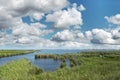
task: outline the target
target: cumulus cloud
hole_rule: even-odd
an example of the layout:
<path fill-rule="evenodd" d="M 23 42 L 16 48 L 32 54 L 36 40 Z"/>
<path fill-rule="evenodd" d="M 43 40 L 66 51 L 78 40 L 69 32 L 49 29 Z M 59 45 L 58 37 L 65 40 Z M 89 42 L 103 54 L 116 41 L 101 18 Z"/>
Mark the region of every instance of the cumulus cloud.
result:
<path fill-rule="evenodd" d="M 87 35 L 88 33 L 91 39 L 92 44 L 93 43 L 102 44 L 107 44 L 112 45 L 110 44 L 115 45 L 120 45 L 120 25 L 119 27 L 120 23 L 120 14 L 116 14 L 115 16 L 109 16 L 111 17 L 105 16 L 105 19 L 110 23 L 117 25 L 117 27 L 107 30 L 101 29 L 94 29 L 91 31 L 89 31 L 89 34 L 87 31 Z"/>
<path fill-rule="evenodd" d="M 13 44 L 13 45 L 18 44 L 35 44 L 35 43 L 40 45 L 43 46 L 50 46 L 55 45 L 56 42 L 55 42 L 42 38 L 43 37 L 54 31 L 49 29 L 44 29 L 48 27 L 46 25 L 39 22 L 46 14 L 48 14 L 55 11 L 60 10 L 65 7 L 69 5 L 70 4 L 68 0 L 45 0 L 26 0 L 8 0 L 10 1 L 4 0 L 0 0 L 0 12 L 3 12 L 1 13 L 0 14 L 0 30 L 5 30 L 4 31 L 3 33 L 0 31 L 0 44 L 10 45 Z M 22 17 L 26 17 L 24 16 L 29 16 L 31 19 L 32 23 L 28 24 L 22 22 Z M 12 32 L 11 33 L 7 33 L 6 30 L 10 30 L 8 29 L 10 28 Z M 38 22 L 34 22 L 34 20 L 37 20 Z"/>
<path fill-rule="evenodd" d="M 80 31 L 75 30 L 65 30 L 58 32 L 54 35 L 53 34 L 52 40 L 48 39 L 44 39 L 43 37 L 53 32 L 53 30 L 52 29 L 48 29 L 48 26 L 39 22 L 44 17 L 46 17 L 46 21 L 55 23 L 54 24 L 54 28 L 63 29 L 67 29 L 72 26 L 77 27 L 75 26 L 79 27 L 83 24 L 82 19 L 81 11 L 85 10 L 84 6 L 83 5 L 77 6 L 78 5 L 74 3 L 71 8 L 71 4 L 68 8 L 67 6 L 70 4 L 68 0 L 45 0 L 47 1 L 43 0 L 8 0 L 10 1 L 4 0 L 0 0 L 0 12 L 3 12 L 1 13 L 0 14 L 0 30 L 4 30 L 4 32 L 1 32 L 0 35 L 0 44 L 9 45 L 37 45 L 43 47 L 65 47 L 63 46 L 70 47 L 79 47 L 83 45 L 82 43 L 78 42 L 81 39 L 84 38 L 84 34 Z M 22 21 L 22 17 L 26 17 L 24 16 L 29 16 L 31 20 L 31 23 L 27 24 Z M 9 33 L 5 30 L 9 30 L 10 28 L 11 32 Z M 65 8 L 67 9 L 62 9 Z M 77 40 L 78 38 L 78 41 Z"/>
<path fill-rule="evenodd" d="M 69 8 L 66 10 L 61 10 L 57 11 L 52 14 L 48 14 L 46 17 L 46 21 L 49 22 L 53 22 L 54 24 L 54 28 L 63 29 L 67 29 L 71 26 L 81 26 L 83 24 L 81 12 L 75 7 L 73 5 L 73 8 Z"/>
<path fill-rule="evenodd" d="M 116 28 L 111 31 L 113 35 L 113 39 L 120 39 L 120 27 L 119 27 L 117 28 Z"/>
<path fill-rule="evenodd" d="M 32 23 L 28 26 L 30 26 L 42 29 L 47 27 L 47 26 L 43 24 L 36 22 L 38 23 Z"/>
<path fill-rule="evenodd" d="M 81 11 L 87 10 L 86 9 L 82 4 L 77 8 Z"/>
<path fill-rule="evenodd" d="M 10 1 L 6 0 L 0 0 L 0 12 L 3 12 L 1 13 L 0 14 L 0 29 L 2 29 L 17 25 L 17 23 L 21 22 L 21 17 L 26 16 L 30 16 L 32 20 L 33 19 L 38 20 L 42 19 L 42 17 L 43 17 L 45 13 L 50 13 L 48 12 L 59 10 L 67 6 L 68 4 L 69 6 L 69 2 L 67 0 L 55 0 L 57 1 L 51 0 L 33 0 L 35 1 L 31 0 L 8 0 Z M 60 2 L 62 1 L 62 3 Z"/>
<path fill-rule="evenodd" d="M 45 25 L 41 24 L 35 24 L 37 23 L 29 25 L 24 23 L 24 24 L 19 25 L 13 28 L 13 35 L 18 36 L 28 35 L 31 36 L 29 35 L 39 36 L 43 36 L 52 32 L 52 30 L 40 30 L 41 27 L 45 27 Z M 39 27 L 40 27 L 40 28 L 39 29 Z"/>
<path fill-rule="evenodd" d="M 115 46 L 117 44 L 119 49 L 120 47 L 120 14 L 115 15 L 110 17 L 106 16 L 105 19 L 110 23 L 117 25 L 118 26 L 114 28 L 109 30 L 101 29 L 94 29 L 90 31 L 84 31 L 82 32 L 80 28 L 83 23 L 82 15 L 81 11 L 87 10 L 86 9 L 82 4 L 78 5 L 76 3 L 72 4 L 70 4 L 68 0 L 0 0 L 0 45 L 5 45 L 9 46 L 13 45 L 24 46 L 35 46 L 43 48 L 43 47 L 48 48 L 84 48 L 91 48 L 95 46 L 95 45 L 99 46 L 98 48 L 102 47 L 100 45 L 101 43 L 104 47 L 110 47 L 111 44 Z M 31 22 L 27 23 L 27 20 L 25 24 L 22 20 L 23 17 L 25 17 L 27 16 L 29 17 Z M 53 27 L 54 29 L 49 28 L 50 25 L 44 23 L 48 23 L 52 24 L 53 22 Z M 55 28 L 55 32 L 54 30 Z M 10 33 L 9 31 L 10 29 Z"/>
<path fill-rule="evenodd" d="M 66 41 L 68 42 L 64 42 L 60 43 L 63 48 L 73 48 L 71 49 L 76 48 L 84 48 L 89 46 L 89 44 L 80 42 L 72 41 Z"/>
<path fill-rule="evenodd" d="M 33 43 L 33 40 L 29 37 L 23 37 L 19 38 L 16 42 L 17 43 L 26 44 Z"/>
<path fill-rule="evenodd" d="M 103 17 L 110 23 L 117 25 L 117 26 L 108 30 L 109 29 L 94 29 L 91 31 L 87 31 L 86 30 L 85 35 L 91 42 L 91 43 L 95 44 L 93 43 L 97 44 L 101 44 L 116 45 L 120 45 L 120 25 L 119 27 L 120 23 L 120 14 L 116 14 L 118 15 L 108 17 L 108 16 Z"/>
<path fill-rule="evenodd" d="M 15 19 L 17 23 L 18 18 L 14 19 L 13 18 L 12 16 L 7 13 L 8 12 L 3 9 L 5 8 L 0 8 L 0 13 L 1 11 L 0 16 L 0 30 L 3 29 L 5 29 L 13 26 L 14 24 Z"/>
<path fill-rule="evenodd" d="M 92 42 L 90 43 L 99 44 L 104 44 L 115 45 L 119 45 L 120 43 L 120 39 L 118 35 L 119 35 L 119 33 L 118 29 L 110 30 L 109 31 L 102 29 L 94 29 L 91 31 L 86 31 L 86 35 L 87 39 L 88 39 Z M 116 33 L 117 33 L 117 34 L 116 35 Z"/>
<path fill-rule="evenodd" d="M 7 45 L 11 44 L 14 45 L 14 41 L 15 37 L 4 32 L 4 36 L 3 34 L 0 38 L 0 45 Z"/>
<path fill-rule="evenodd" d="M 116 14 L 115 16 L 110 16 L 112 17 L 105 16 L 105 18 L 108 22 L 113 24 L 120 25 L 120 14 Z"/>
<path fill-rule="evenodd" d="M 90 40 L 90 38 L 91 40 L 93 36 L 91 31 L 86 31 L 85 33 L 85 37 Z"/>
<path fill-rule="evenodd" d="M 74 43 L 74 41 L 77 42 L 84 42 L 82 43 L 88 42 L 87 39 L 87 37 L 86 39 L 84 33 L 80 32 L 82 31 L 76 30 L 64 30 L 60 32 L 57 32 L 54 36 L 53 34 L 52 41 L 61 42 L 73 41 Z"/>
<path fill-rule="evenodd" d="M 13 43 L 20 44 L 36 44 L 40 43 L 41 39 L 42 36 L 49 35 L 47 34 L 54 32 L 51 30 L 46 30 L 44 29 L 46 26 L 42 24 L 38 23 L 33 23 L 30 25 L 24 23 L 24 24 L 14 27 L 12 33 L 13 36 L 16 37 L 13 41 L 15 42 Z M 43 28 L 42 30 L 40 29 Z"/>
<path fill-rule="evenodd" d="M 34 11 L 45 12 L 53 11 L 61 9 L 68 5 L 70 3 L 66 0 L 62 0 L 62 2 L 61 4 L 61 0 L 55 0 L 57 1 L 49 0 L 44 1 L 46 0 L 33 0 L 35 1 L 31 0 L 19 0 L 21 1 L 17 0 L 11 0 L 7 1 L 7 2 L 6 4 L 6 0 L 2 1 L 4 0 L 0 1 L 5 4 L 3 5 L 6 9 L 7 7 L 8 12 L 9 10 L 10 12 L 13 16 L 19 16 L 27 14 L 29 14 L 29 13 Z M 8 4 L 9 2 L 9 6 Z"/>
<path fill-rule="evenodd" d="M 63 30 L 65 31 L 58 32 L 53 36 L 52 40 L 55 41 L 59 42 L 66 41 L 70 41 L 74 39 L 74 37 L 73 33 L 68 30 Z"/>
<path fill-rule="evenodd" d="M 40 43 L 41 39 L 40 38 L 44 36 L 48 35 L 48 34 L 53 32 L 53 30 L 45 30 L 46 26 L 42 24 L 38 23 L 33 23 L 29 25 L 25 23 L 21 23 L 23 24 L 20 24 L 15 27 L 11 28 L 12 30 L 11 34 L 9 34 L 6 32 L 0 32 L 0 44 L 10 45 L 13 44 L 13 45 L 20 44 L 26 45 L 27 43 L 27 45 L 32 44 L 30 45 L 35 44 L 36 44 Z"/>
<path fill-rule="evenodd" d="M 38 21 L 39 21 L 43 18 L 44 14 L 45 13 L 35 12 L 30 14 L 31 21 L 37 20 Z"/>
<path fill-rule="evenodd" d="M 92 31 L 93 37 L 94 38 L 90 41 L 93 43 L 104 44 L 113 44 L 114 42 L 114 40 L 112 38 L 112 34 L 109 32 L 105 31 L 102 29 L 93 29 Z"/>

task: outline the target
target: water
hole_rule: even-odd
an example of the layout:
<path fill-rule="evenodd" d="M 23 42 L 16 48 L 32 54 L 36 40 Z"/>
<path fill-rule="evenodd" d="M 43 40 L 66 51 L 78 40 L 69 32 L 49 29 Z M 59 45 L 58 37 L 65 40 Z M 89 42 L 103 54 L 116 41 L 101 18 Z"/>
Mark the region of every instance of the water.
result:
<path fill-rule="evenodd" d="M 61 61 L 59 60 L 55 61 L 52 59 L 37 59 L 33 58 L 35 57 L 35 54 L 58 54 L 73 53 L 80 52 L 80 50 L 65 50 L 61 49 L 63 50 L 59 49 L 45 49 L 43 50 L 42 50 L 38 52 L 34 52 L 29 54 L 21 55 L 14 56 L 10 57 L 0 58 L 0 66 L 10 61 L 19 59 L 26 58 L 31 61 L 32 64 L 41 68 L 46 71 L 53 71 L 57 69 L 58 68 L 59 68 Z M 70 61 L 68 60 L 66 60 L 67 65 L 71 64 L 70 63 Z"/>
<path fill-rule="evenodd" d="M 43 50 L 39 53 L 43 53 L 44 55 L 44 53 L 53 54 L 59 54 L 72 53 L 76 53 L 82 51 L 78 49 L 72 49 L 74 50 L 70 49 L 65 50 L 67 49 L 45 49 Z"/>

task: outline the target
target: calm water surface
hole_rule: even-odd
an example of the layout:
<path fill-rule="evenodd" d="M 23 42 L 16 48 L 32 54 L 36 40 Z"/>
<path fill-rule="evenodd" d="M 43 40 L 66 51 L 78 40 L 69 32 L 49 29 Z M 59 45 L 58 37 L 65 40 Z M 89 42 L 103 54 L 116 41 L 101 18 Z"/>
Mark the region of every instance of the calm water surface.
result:
<path fill-rule="evenodd" d="M 32 62 L 32 64 L 37 66 L 45 70 L 46 71 L 53 71 L 57 69 L 58 68 L 59 68 L 61 61 L 59 60 L 55 61 L 52 59 L 36 59 L 34 58 L 35 54 L 59 54 L 72 53 L 76 53 L 82 51 L 80 50 L 70 50 L 56 49 L 46 49 L 42 50 L 38 52 L 34 52 L 29 54 L 21 55 L 14 56 L 10 57 L 0 58 L 0 66 L 10 61 L 19 59 L 26 58 Z M 67 65 L 71 64 L 70 63 L 69 60 L 66 60 Z"/>

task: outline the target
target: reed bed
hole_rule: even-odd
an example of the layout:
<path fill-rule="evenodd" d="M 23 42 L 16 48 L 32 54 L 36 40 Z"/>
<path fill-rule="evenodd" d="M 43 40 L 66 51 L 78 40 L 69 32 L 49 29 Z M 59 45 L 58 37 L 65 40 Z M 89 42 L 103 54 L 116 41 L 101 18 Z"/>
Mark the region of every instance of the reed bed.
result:
<path fill-rule="evenodd" d="M 91 51 L 87 52 L 75 53 L 70 54 L 58 55 L 47 55 L 49 54 L 43 55 L 38 55 L 41 56 L 36 59 L 46 58 L 44 59 L 51 58 L 56 58 L 57 56 L 57 59 L 63 60 L 60 66 L 60 68 L 55 71 L 51 72 L 47 72 L 42 70 L 41 69 L 34 66 L 27 60 L 25 59 L 14 61 L 11 62 L 4 65 L 0 67 L 0 80 L 120 80 L 120 60 L 119 55 L 120 57 L 120 51 L 112 51 L 102 52 L 98 51 L 90 52 Z M 70 61 L 70 65 L 71 67 L 66 66 L 64 59 L 69 59 Z"/>

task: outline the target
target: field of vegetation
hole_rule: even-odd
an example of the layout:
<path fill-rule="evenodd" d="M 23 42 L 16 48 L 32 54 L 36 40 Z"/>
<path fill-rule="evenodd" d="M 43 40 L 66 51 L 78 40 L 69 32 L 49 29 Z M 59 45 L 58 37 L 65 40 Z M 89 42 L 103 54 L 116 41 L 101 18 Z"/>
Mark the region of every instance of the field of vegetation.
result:
<path fill-rule="evenodd" d="M 18 60 L 10 62 L 0 67 L 0 80 L 36 80 L 36 75 L 42 73 L 40 72 L 44 72 L 42 70 L 34 66 L 26 59 L 20 59 L 22 60 Z"/>
<path fill-rule="evenodd" d="M 0 80 L 120 80 L 120 51 L 93 51 L 89 52 L 86 52 L 66 54 L 61 55 L 51 54 L 43 54 L 45 55 L 38 54 L 34 57 L 37 59 L 45 58 L 45 59 L 49 58 L 53 58 L 55 60 L 62 60 L 60 67 L 60 68 L 55 71 L 51 72 L 47 72 L 40 69 L 32 65 L 29 61 L 25 59 L 14 61 L 11 62 L 4 65 L 0 67 Z M 67 66 L 66 63 L 66 59 L 69 59 L 70 61 L 70 66 Z"/>
<path fill-rule="evenodd" d="M 33 50 L 0 50 L 0 58 L 5 57 L 13 56 L 17 55 L 21 55 L 31 53 L 35 51 Z"/>

